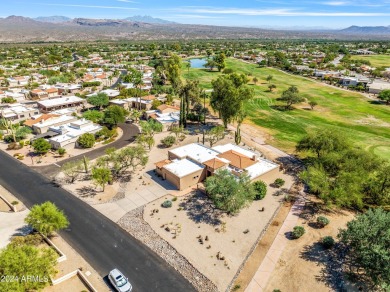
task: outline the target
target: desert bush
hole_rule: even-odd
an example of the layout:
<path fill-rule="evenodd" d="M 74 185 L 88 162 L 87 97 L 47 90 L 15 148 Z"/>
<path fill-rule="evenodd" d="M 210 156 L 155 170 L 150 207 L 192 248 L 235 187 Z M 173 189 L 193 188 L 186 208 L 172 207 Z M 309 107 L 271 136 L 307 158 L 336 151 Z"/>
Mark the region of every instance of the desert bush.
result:
<path fill-rule="evenodd" d="M 327 249 L 332 248 L 335 243 L 335 241 L 332 236 L 326 236 L 321 239 L 321 243 L 323 246 L 323 247 Z"/>
<path fill-rule="evenodd" d="M 282 179 L 280 178 L 278 178 L 273 182 L 275 183 L 273 183 L 275 187 L 279 188 L 283 186 L 285 183 L 286 182 Z"/>
<path fill-rule="evenodd" d="M 168 148 L 169 147 L 170 147 L 176 143 L 176 138 L 173 136 L 170 135 L 166 137 L 161 140 L 161 142 L 164 146 Z"/>
<path fill-rule="evenodd" d="M 301 237 L 305 232 L 305 231 L 304 227 L 300 226 L 295 226 L 293 229 L 293 230 L 292 234 L 294 239 L 297 239 Z"/>
<path fill-rule="evenodd" d="M 169 208 L 172 207 L 172 201 L 168 200 L 165 201 L 160 205 L 165 208 Z"/>
<path fill-rule="evenodd" d="M 19 202 L 15 200 L 16 201 L 12 201 L 11 204 L 14 205 L 14 206 L 19 204 Z"/>
<path fill-rule="evenodd" d="M 329 224 L 330 223 L 329 219 L 323 216 L 319 216 L 318 218 L 317 216 L 317 222 L 318 226 L 322 227 L 322 228 Z"/>
<path fill-rule="evenodd" d="M 256 193 L 255 198 L 255 200 L 260 200 L 264 198 L 266 194 L 267 190 L 267 184 L 262 181 L 257 181 L 253 183 L 253 186 Z"/>
<path fill-rule="evenodd" d="M 12 239 L 10 244 L 14 246 L 26 245 L 30 245 L 37 246 L 43 242 L 43 240 L 42 236 L 38 233 L 32 233 L 34 234 L 29 234 L 25 236 L 14 236 Z"/>
<path fill-rule="evenodd" d="M 64 156 L 65 152 L 66 154 L 66 149 L 64 148 L 60 148 L 57 150 L 59 155 L 62 156 Z"/>
<path fill-rule="evenodd" d="M 89 133 L 84 133 L 78 138 L 77 143 L 81 148 L 91 148 L 94 146 L 95 142 L 95 137 L 93 134 Z"/>
<path fill-rule="evenodd" d="M 177 201 L 177 197 L 175 197 L 171 199 L 173 200 L 171 201 Z"/>

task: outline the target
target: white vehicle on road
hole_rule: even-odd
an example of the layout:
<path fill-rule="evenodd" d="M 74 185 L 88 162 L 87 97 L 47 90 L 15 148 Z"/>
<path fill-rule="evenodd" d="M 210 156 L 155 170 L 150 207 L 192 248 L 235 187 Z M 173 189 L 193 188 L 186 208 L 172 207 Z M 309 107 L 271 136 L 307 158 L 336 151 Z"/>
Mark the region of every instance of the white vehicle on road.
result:
<path fill-rule="evenodd" d="M 108 277 L 111 283 L 116 289 L 117 291 L 122 292 L 128 292 L 132 291 L 132 286 L 126 277 L 117 269 L 113 269 L 109 274 Z"/>

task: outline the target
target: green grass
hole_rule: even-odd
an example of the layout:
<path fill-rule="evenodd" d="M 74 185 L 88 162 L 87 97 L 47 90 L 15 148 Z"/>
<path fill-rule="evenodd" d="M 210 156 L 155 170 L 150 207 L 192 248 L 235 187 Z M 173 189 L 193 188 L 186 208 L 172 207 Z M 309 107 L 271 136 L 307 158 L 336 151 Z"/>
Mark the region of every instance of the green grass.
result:
<path fill-rule="evenodd" d="M 370 61 L 372 67 L 380 67 L 384 66 L 386 67 L 390 67 L 390 55 L 355 55 L 357 56 L 353 56 L 352 59 L 361 59 Z"/>
<path fill-rule="evenodd" d="M 255 124 L 274 137 L 269 143 L 286 151 L 293 152 L 297 141 L 309 131 L 324 128 L 331 128 L 344 133 L 357 145 L 375 153 L 386 159 L 390 159 L 390 107 L 373 103 L 360 94 L 330 87 L 314 81 L 297 76 L 288 74 L 272 68 L 259 68 L 252 64 L 248 64 L 234 59 L 227 59 L 227 66 L 239 73 L 252 74 L 251 78 L 255 76 L 260 80 L 255 86 L 251 81 L 249 85 L 255 89 L 255 99 L 245 105 L 249 114 L 247 121 Z M 313 111 L 306 102 L 296 106 L 293 111 L 280 111 L 277 106 L 282 104 L 275 99 L 280 97 L 282 91 L 286 90 L 290 85 L 296 85 L 304 98 L 317 101 L 318 105 Z M 183 69 L 183 77 L 199 81 L 204 88 L 211 88 L 210 81 L 218 77 L 222 73 L 216 72 L 211 72 L 201 69 L 190 69 L 189 75 L 187 69 Z M 271 83 L 277 86 L 275 92 L 269 92 L 268 83 L 265 79 L 269 75 L 273 76 Z"/>

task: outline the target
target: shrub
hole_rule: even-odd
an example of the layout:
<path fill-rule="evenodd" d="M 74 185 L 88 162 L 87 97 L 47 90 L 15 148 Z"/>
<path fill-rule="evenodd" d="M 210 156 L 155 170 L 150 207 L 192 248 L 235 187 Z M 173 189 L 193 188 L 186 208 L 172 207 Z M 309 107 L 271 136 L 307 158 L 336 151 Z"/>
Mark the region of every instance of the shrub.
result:
<path fill-rule="evenodd" d="M 172 207 L 172 201 L 168 200 L 167 200 L 163 202 L 161 206 L 165 208 L 169 208 Z"/>
<path fill-rule="evenodd" d="M 64 156 L 65 152 L 66 154 L 66 149 L 64 148 L 60 148 L 57 150 L 59 155 L 62 156 Z"/>
<path fill-rule="evenodd" d="M 169 147 L 170 147 L 176 142 L 176 138 L 173 136 L 170 135 L 166 137 L 161 140 L 161 142 L 164 146 L 168 148 Z"/>
<path fill-rule="evenodd" d="M 285 183 L 285 181 L 283 179 L 279 178 L 277 178 L 274 182 L 274 186 L 278 188 L 282 187 Z"/>
<path fill-rule="evenodd" d="M 266 194 L 267 190 L 267 185 L 262 181 L 257 181 L 253 183 L 253 186 L 256 193 L 255 198 L 255 200 L 260 200 L 264 198 Z"/>
<path fill-rule="evenodd" d="M 35 152 L 40 155 L 46 154 L 51 148 L 51 144 L 46 140 L 43 138 L 39 138 L 35 140 L 32 145 L 34 149 Z"/>
<path fill-rule="evenodd" d="M 171 201 L 177 201 L 177 197 L 175 197 L 171 199 L 173 200 Z"/>
<path fill-rule="evenodd" d="M 320 226 L 322 228 L 329 224 L 330 223 L 329 219 L 323 216 L 319 216 L 318 218 L 317 216 L 317 222 L 318 226 Z"/>
<path fill-rule="evenodd" d="M 332 248 L 335 243 L 335 241 L 332 236 L 326 236 L 322 238 L 321 242 L 323 246 L 323 247 L 327 249 Z"/>
<path fill-rule="evenodd" d="M 15 236 L 11 239 L 11 243 L 10 244 L 14 246 L 26 245 L 30 245 L 37 246 L 43 242 L 43 240 L 42 236 L 38 233 L 32 233 L 34 234 L 29 234 L 25 236 Z"/>
<path fill-rule="evenodd" d="M 295 226 L 293 229 L 293 230 L 292 234 L 294 239 L 297 239 L 301 237 L 305 232 L 305 231 L 304 227 L 300 226 Z"/>
<path fill-rule="evenodd" d="M 25 145 L 24 142 L 25 141 L 20 141 L 19 144 L 21 148 Z"/>
<path fill-rule="evenodd" d="M 12 201 L 11 204 L 14 205 L 14 206 L 19 204 L 19 202 L 15 200 L 16 201 Z"/>
<path fill-rule="evenodd" d="M 92 148 L 94 146 L 95 142 L 95 136 L 93 134 L 89 133 L 84 133 L 78 138 L 77 142 L 80 147 L 85 148 Z"/>

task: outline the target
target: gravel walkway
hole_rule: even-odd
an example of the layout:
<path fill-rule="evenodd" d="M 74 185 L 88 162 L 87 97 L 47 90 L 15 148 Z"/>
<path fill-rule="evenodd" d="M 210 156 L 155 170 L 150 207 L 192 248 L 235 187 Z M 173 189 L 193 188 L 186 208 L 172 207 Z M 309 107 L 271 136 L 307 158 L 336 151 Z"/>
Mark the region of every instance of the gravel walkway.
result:
<path fill-rule="evenodd" d="M 196 269 L 181 255 L 155 232 L 143 218 L 143 206 L 129 212 L 118 221 L 119 225 L 132 235 L 154 251 L 168 263 L 185 277 L 195 288 L 197 290 L 201 292 L 218 292 L 217 287 L 208 279 Z"/>

